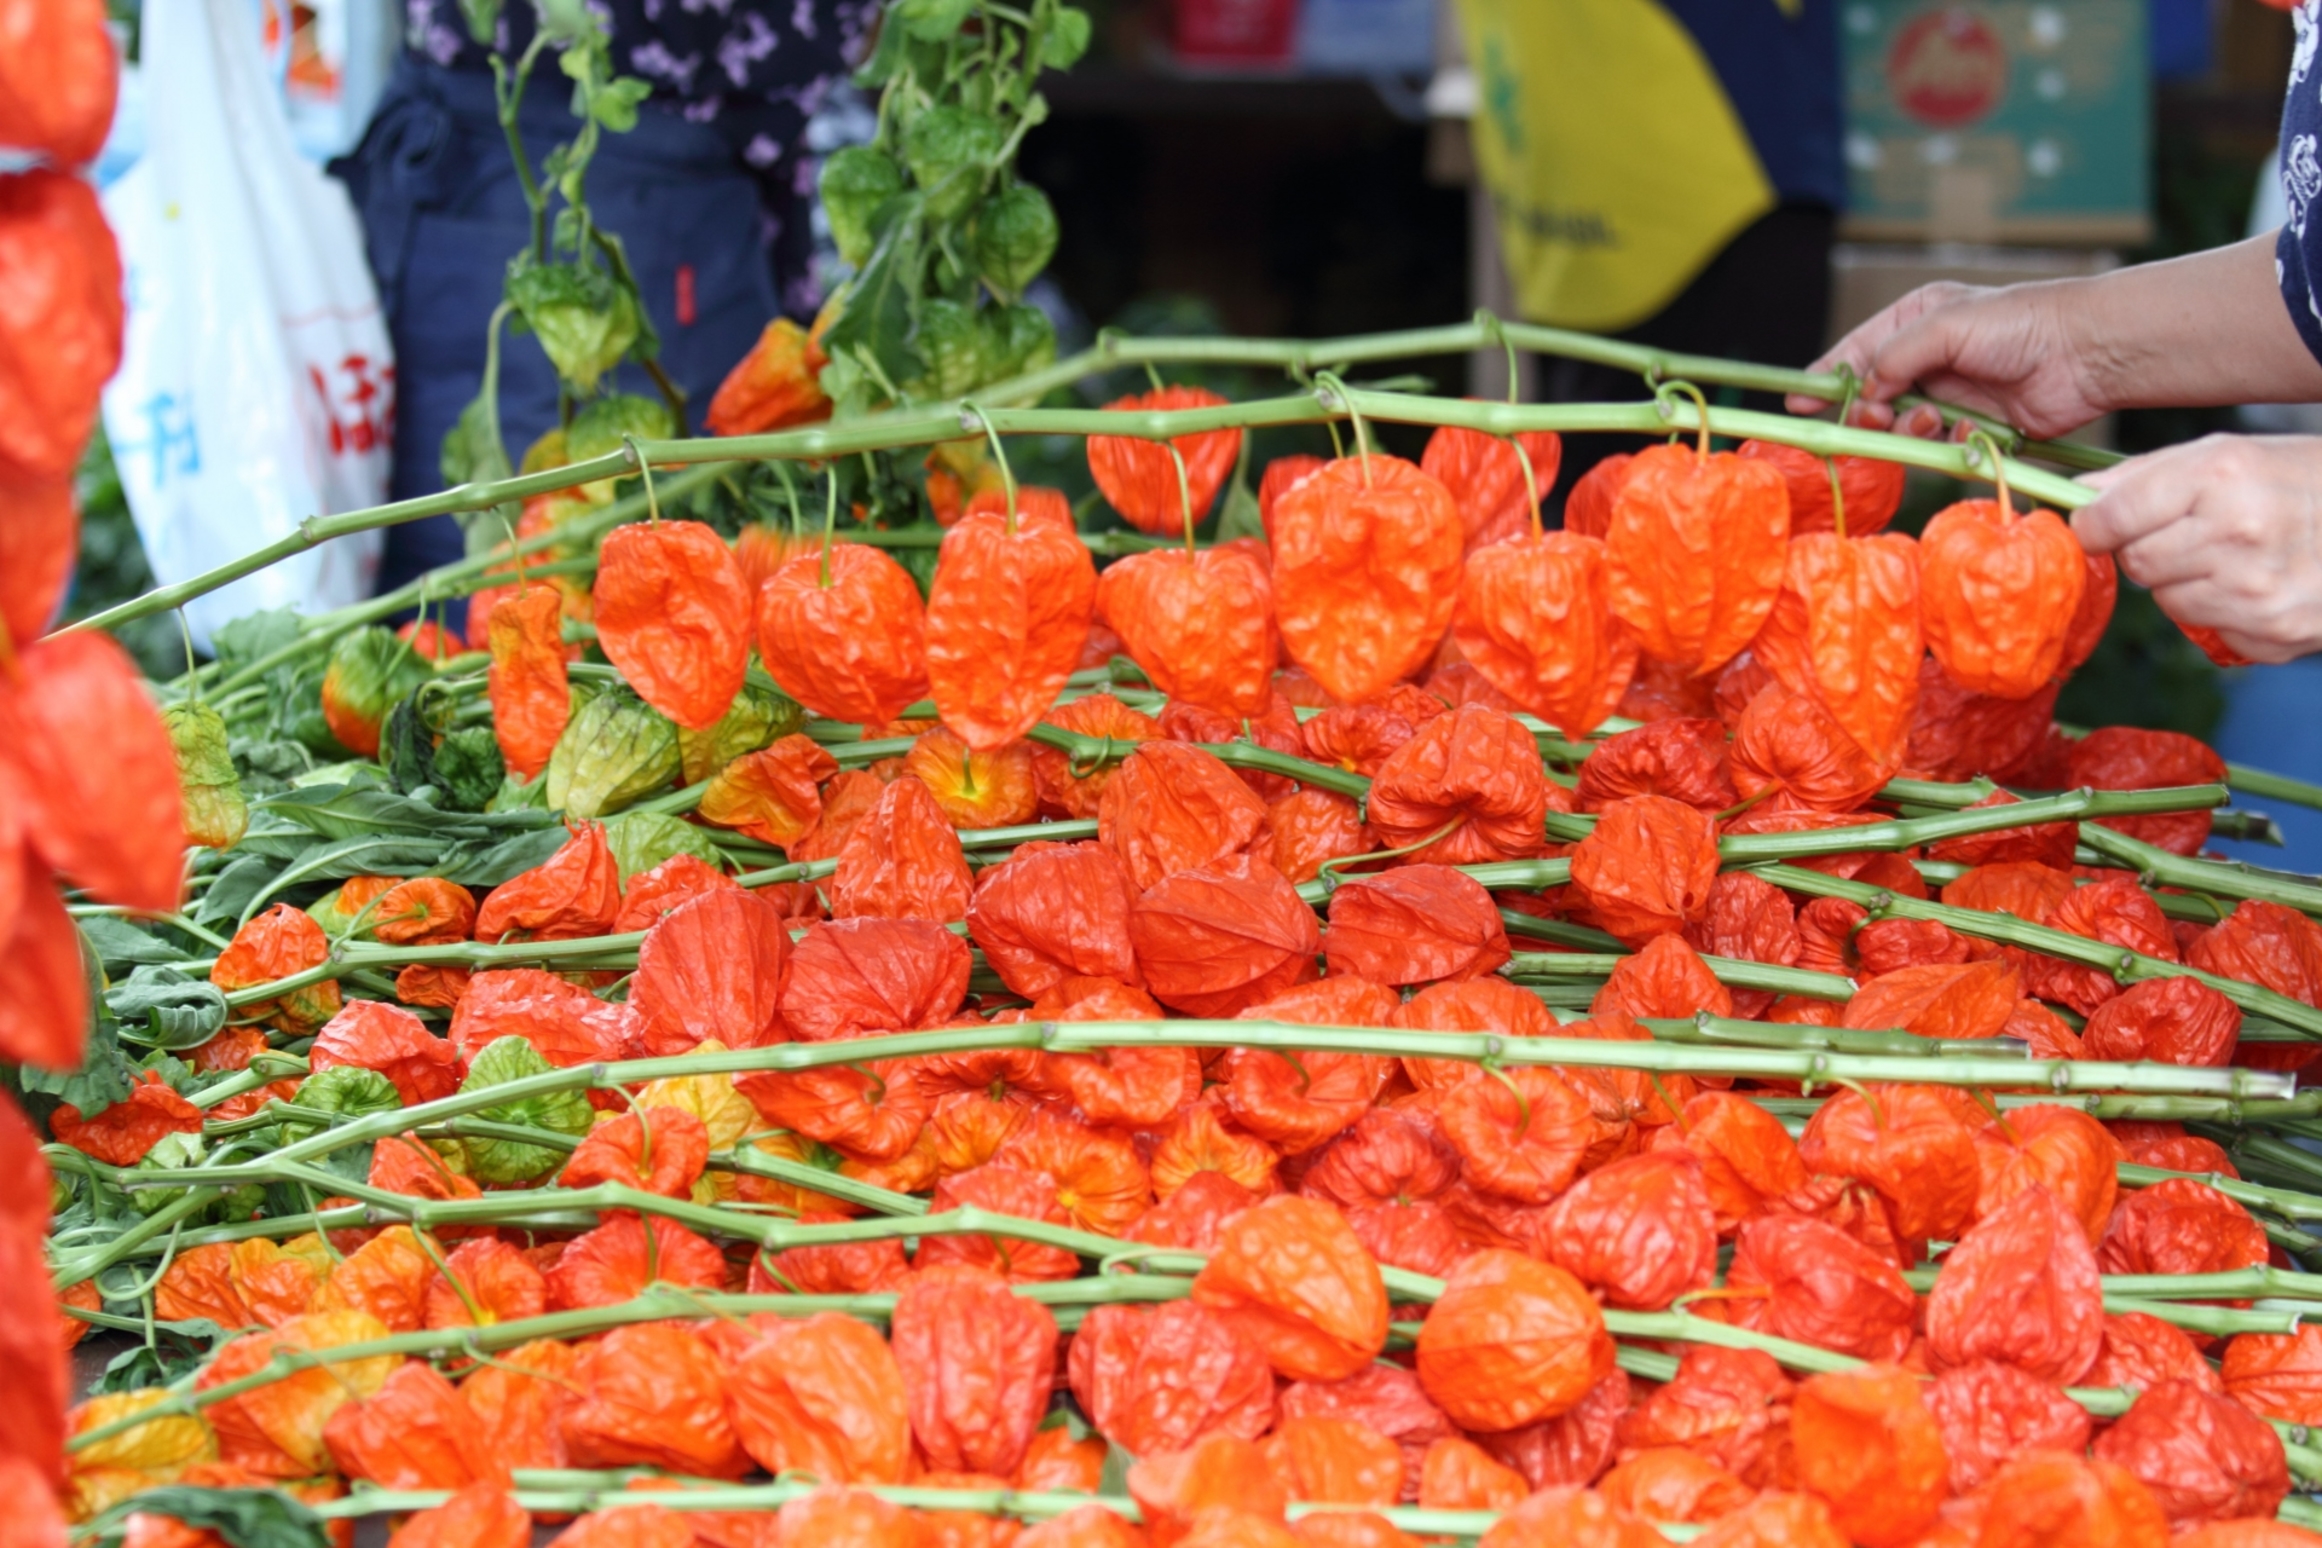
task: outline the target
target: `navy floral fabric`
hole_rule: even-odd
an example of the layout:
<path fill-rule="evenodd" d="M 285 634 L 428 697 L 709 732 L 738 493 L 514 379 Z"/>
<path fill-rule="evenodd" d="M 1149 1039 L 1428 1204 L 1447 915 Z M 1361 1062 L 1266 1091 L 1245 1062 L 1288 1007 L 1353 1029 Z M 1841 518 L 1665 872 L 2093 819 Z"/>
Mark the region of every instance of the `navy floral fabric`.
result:
<path fill-rule="evenodd" d="M 649 106 L 717 129 L 764 186 L 769 208 L 780 209 L 805 192 L 800 154 L 804 126 L 851 61 L 862 57 L 862 44 L 879 8 L 879 0 L 584 0 L 611 30 L 616 69 L 651 84 Z M 535 13 L 527 0 L 509 0 L 491 50 L 472 41 L 457 0 L 407 0 L 407 48 L 430 64 L 487 73 L 492 52 L 514 61 L 531 42 Z"/>
<path fill-rule="evenodd" d="M 2315 207 L 2316 196 L 2322 193 L 2322 79 L 2314 69 L 2318 39 L 2322 39 L 2315 15 L 2315 0 L 2306 0 L 2293 11 L 2296 40 L 2281 124 L 2279 169 L 2286 209 L 2276 248 L 2276 274 L 2291 317 L 2309 351 L 2322 360 L 2322 210 Z"/>

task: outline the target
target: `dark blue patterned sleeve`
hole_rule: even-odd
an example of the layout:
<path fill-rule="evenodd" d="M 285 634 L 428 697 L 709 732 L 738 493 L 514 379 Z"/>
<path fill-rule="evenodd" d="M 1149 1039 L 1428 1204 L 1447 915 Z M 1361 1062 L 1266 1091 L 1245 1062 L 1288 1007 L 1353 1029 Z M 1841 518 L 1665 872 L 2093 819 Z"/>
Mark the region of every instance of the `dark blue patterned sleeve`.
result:
<path fill-rule="evenodd" d="M 611 30 L 616 68 L 649 83 L 649 106 L 717 129 L 758 177 L 769 209 L 783 209 L 800 188 L 799 154 L 805 123 L 859 52 L 880 0 L 587 0 Z M 407 47 L 444 68 L 487 70 L 492 53 L 514 60 L 534 34 L 534 10 L 528 0 L 509 0 L 490 50 L 469 38 L 457 0 L 407 0 Z"/>
<path fill-rule="evenodd" d="M 2281 127 L 2279 173 L 2285 213 L 2276 244 L 2277 280 L 2292 321 L 2308 350 L 2322 361 L 2322 295 L 2318 295 L 2318 280 L 2322 280 L 2322 210 L 2315 202 L 2322 193 L 2322 83 L 2313 72 L 2318 39 L 2322 40 L 2313 15 L 2314 0 L 2305 0 L 2294 10 L 2295 44 Z"/>

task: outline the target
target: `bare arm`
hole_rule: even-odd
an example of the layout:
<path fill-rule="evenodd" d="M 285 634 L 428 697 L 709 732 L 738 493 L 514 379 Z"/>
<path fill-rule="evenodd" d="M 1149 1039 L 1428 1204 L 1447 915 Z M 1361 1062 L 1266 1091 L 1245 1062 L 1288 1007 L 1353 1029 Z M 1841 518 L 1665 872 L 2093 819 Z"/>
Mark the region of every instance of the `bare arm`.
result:
<path fill-rule="evenodd" d="M 1883 426 L 1894 422 L 1892 399 L 1913 388 L 2008 420 L 2037 437 L 2060 435 L 2117 408 L 2322 400 L 2322 369 L 2300 339 L 2276 285 L 2271 235 L 2205 252 L 2092 277 L 1988 289 L 1942 284 L 1921 288 L 1853 331 L 1816 364 L 1820 371 L 1850 365 L 1864 380 L 1857 421 Z M 1900 427 L 1921 434 L 1939 429 L 1927 412 Z M 1793 398 L 1792 409 L 1812 413 L 1821 404 Z"/>

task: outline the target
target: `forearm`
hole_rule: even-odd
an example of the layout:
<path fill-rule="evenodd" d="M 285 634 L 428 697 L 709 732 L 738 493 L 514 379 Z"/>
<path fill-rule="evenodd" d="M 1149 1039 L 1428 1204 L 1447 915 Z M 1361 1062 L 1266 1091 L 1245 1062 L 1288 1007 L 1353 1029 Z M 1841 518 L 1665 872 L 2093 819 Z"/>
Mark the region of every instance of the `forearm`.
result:
<path fill-rule="evenodd" d="M 2106 410 L 2166 406 L 2225 406 L 2245 403 L 2322 401 L 2322 367 L 2309 352 L 2289 316 L 2274 275 L 2274 238 L 2269 234 L 2234 245 L 2045 287 L 2092 395 Z"/>

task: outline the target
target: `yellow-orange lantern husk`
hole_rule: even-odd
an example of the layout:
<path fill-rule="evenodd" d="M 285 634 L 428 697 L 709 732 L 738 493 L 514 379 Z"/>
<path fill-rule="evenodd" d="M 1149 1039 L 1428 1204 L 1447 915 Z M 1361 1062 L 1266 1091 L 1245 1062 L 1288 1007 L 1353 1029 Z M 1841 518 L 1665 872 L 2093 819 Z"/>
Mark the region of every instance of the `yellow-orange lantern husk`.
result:
<path fill-rule="evenodd" d="M 1782 583 L 1789 535 L 1789 496 L 1781 473 L 1768 463 L 1728 453 L 1702 454 L 1690 446 L 1668 445 L 1640 452 L 1624 473 L 1606 536 L 1613 612 L 1637 638 L 1644 653 L 1699 675 L 1716 671 L 1749 644 L 1764 622 Z"/>
<path fill-rule="evenodd" d="M 1617 706 L 1633 675 L 1639 655 L 1637 645 L 1611 613 L 1603 542 L 1563 530 L 1532 534 L 1479 549 L 1468 557 L 1452 631 L 1464 659 L 1512 701 L 1577 739 L 1596 728 Z"/>
<path fill-rule="evenodd" d="M 1782 587 L 1765 625 L 1751 645 L 1752 654 L 1792 691 L 1814 696 L 1874 763 L 1900 763 L 1917 699 L 1921 641 L 1918 549 L 1909 537 L 1894 533 L 1860 539 L 1822 532 L 1791 539 Z"/>

